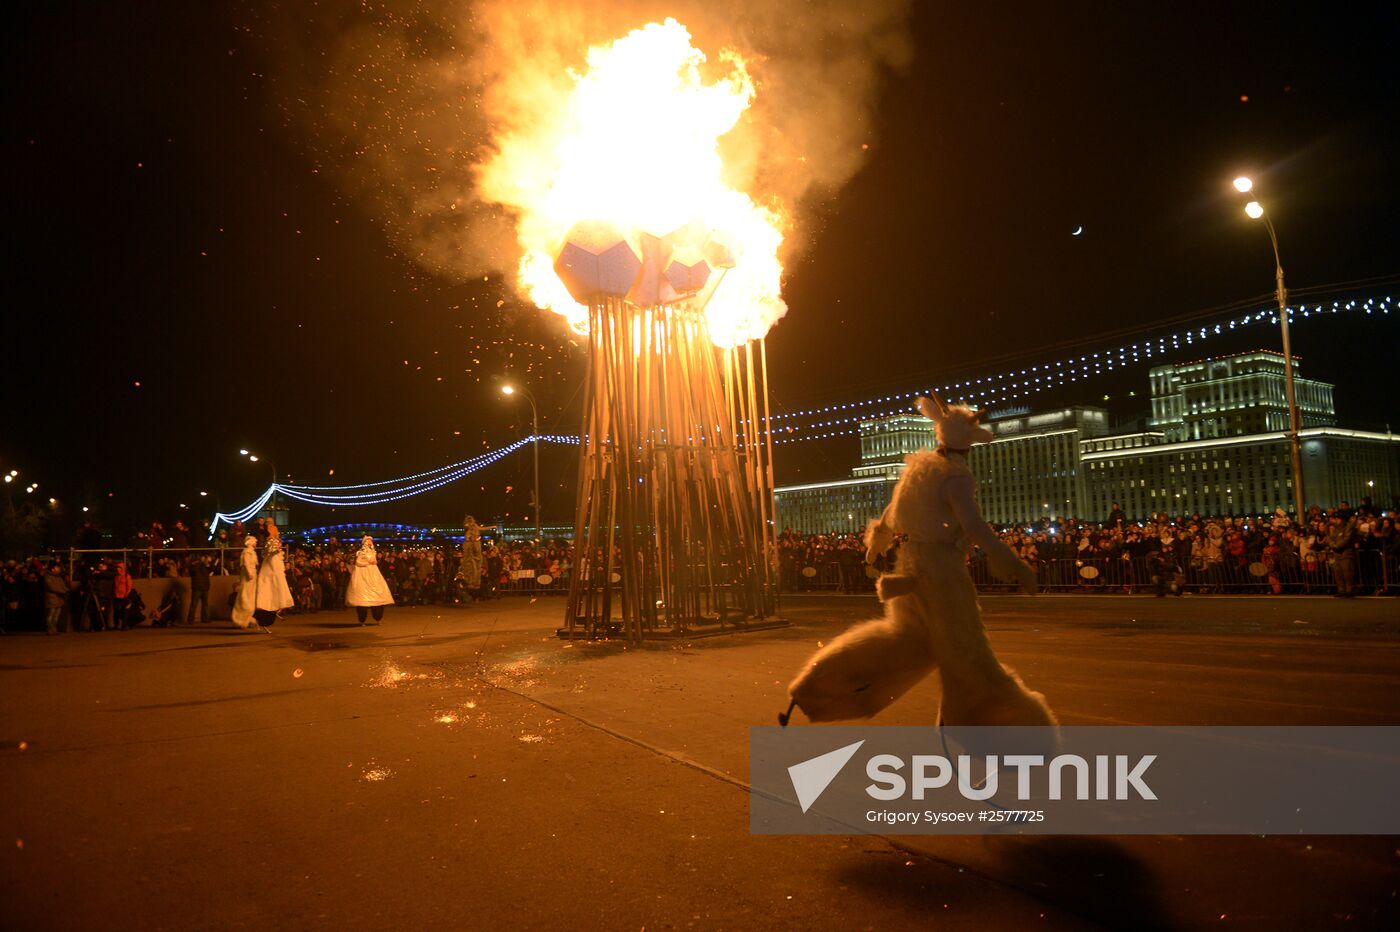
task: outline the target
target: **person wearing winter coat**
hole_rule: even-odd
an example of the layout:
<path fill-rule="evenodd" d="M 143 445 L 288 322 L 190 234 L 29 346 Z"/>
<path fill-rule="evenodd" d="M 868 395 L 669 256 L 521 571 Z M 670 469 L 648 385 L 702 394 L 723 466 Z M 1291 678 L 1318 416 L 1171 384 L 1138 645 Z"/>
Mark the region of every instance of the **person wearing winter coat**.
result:
<path fill-rule="evenodd" d="M 211 584 L 211 570 L 204 556 L 200 555 L 191 558 L 189 569 L 191 593 L 185 619 L 185 624 L 193 624 L 197 613 L 201 623 L 208 623 L 208 600 Z"/>
<path fill-rule="evenodd" d="M 376 623 L 381 623 L 385 607 L 394 603 L 394 599 L 378 566 L 377 554 L 371 536 L 365 535 L 356 556 L 345 598 L 346 604 L 355 608 L 359 624 L 364 625 L 371 612 Z"/>
<path fill-rule="evenodd" d="M 1206 527 L 1206 536 L 1202 549 L 1202 563 L 1208 585 L 1213 589 L 1218 591 L 1223 582 L 1225 546 L 1223 527 L 1212 521 Z"/>
<path fill-rule="evenodd" d="M 133 579 L 125 562 L 117 562 L 112 580 L 113 592 L 113 614 L 116 625 L 120 628 L 130 627 L 127 617 L 127 608 L 135 588 Z"/>
<path fill-rule="evenodd" d="M 1356 596 L 1357 566 L 1357 521 L 1353 515 L 1345 515 L 1339 511 L 1332 514 L 1329 520 L 1330 524 L 1327 539 L 1327 546 L 1332 555 L 1334 580 L 1336 585 L 1336 596 L 1347 598 Z"/>
<path fill-rule="evenodd" d="M 1183 595 L 1179 580 L 1180 567 L 1176 555 L 1172 547 L 1164 547 L 1154 552 L 1149 558 L 1148 568 L 1155 586 L 1156 597 L 1162 598 L 1169 592 L 1178 596 Z"/>
<path fill-rule="evenodd" d="M 62 572 L 61 566 L 55 561 L 44 578 L 46 630 L 48 634 L 58 634 L 58 625 L 71 590 L 71 585 Z"/>

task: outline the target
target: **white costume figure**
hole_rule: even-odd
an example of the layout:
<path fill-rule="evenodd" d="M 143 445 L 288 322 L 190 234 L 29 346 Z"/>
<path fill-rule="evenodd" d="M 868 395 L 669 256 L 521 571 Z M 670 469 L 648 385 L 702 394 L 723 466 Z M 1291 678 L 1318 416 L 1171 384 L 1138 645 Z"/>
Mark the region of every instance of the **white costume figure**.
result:
<path fill-rule="evenodd" d="M 285 609 L 293 607 L 295 603 L 287 582 L 283 554 L 279 534 L 274 523 L 270 520 L 266 524 L 267 538 L 262 565 L 259 571 L 256 604 L 258 610 L 265 613 L 277 614 Z M 261 623 L 270 624 L 273 618 Z"/>
<path fill-rule="evenodd" d="M 880 578 L 878 588 L 885 605 L 885 617 L 855 626 L 814 655 L 788 689 L 793 702 L 814 722 L 870 717 L 880 711 L 937 668 L 942 676 L 942 700 L 938 721 L 950 725 L 1055 725 L 1055 718 L 1040 694 L 1028 691 L 1014 672 L 997 662 L 986 635 L 966 561 L 968 539 L 981 548 L 994 575 L 1018 583 L 1027 594 L 1037 591 L 1035 572 L 989 529 L 975 501 L 975 480 L 965 458 L 972 443 L 990 441 L 993 434 L 980 424 L 981 414 L 964 407 L 950 407 L 936 397 L 917 400 L 921 412 L 935 423 L 939 449 L 910 455 L 887 510 L 866 529 L 867 563 L 872 563 L 892 546 L 898 532 L 909 535 L 898 554 L 897 573 Z"/>
<path fill-rule="evenodd" d="M 467 590 L 474 600 L 480 591 L 484 565 L 480 528 L 473 516 L 467 515 L 464 521 L 464 539 L 462 547 L 462 561 L 457 575 L 464 583 Z"/>
<path fill-rule="evenodd" d="M 239 628 L 247 628 L 254 625 L 254 612 L 256 605 L 258 578 L 258 557 L 256 551 L 256 538 L 250 534 L 245 537 L 244 548 L 240 557 L 240 576 L 236 600 L 232 610 L 232 619 Z"/>
<path fill-rule="evenodd" d="M 346 593 L 346 604 L 355 607 L 360 625 L 365 624 L 367 615 L 372 609 L 375 622 L 381 622 L 385 606 L 393 604 L 394 599 L 384 578 L 377 565 L 377 557 L 372 538 L 368 535 L 364 535 L 360 549 L 357 553 Z"/>

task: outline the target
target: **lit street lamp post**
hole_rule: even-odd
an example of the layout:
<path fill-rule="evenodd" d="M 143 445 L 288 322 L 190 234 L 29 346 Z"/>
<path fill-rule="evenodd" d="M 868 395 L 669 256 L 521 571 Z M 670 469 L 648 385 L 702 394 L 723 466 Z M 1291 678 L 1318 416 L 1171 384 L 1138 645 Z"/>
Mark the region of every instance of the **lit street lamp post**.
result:
<path fill-rule="evenodd" d="M 536 402 L 529 390 L 522 386 L 519 390 L 530 403 L 532 414 L 532 442 L 534 457 L 534 507 L 537 533 L 536 542 L 542 545 L 542 510 L 539 479 L 540 475 L 539 462 L 539 427 L 538 412 Z M 516 387 L 510 384 L 506 384 L 501 387 L 501 393 L 509 397 L 517 391 Z"/>
<path fill-rule="evenodd" d="M 249 461 L 254 463 L 265 460 L 271 469 L 272 477 L 272 484 L 276 486 L 278 477 L 276 465 L 270 458 L 260 457 L 246 449 L 240 449 L 239 454 L 249 459 Z"/>
<path fill-rule="evenodd" d="M 1301 522 L 1305 519 L 1303 478 L 1300 445 L 1301 417 L 1296 401 L 1293 359 L 1291 349 L 1287 303 L 1287 294 L 1276 233 L 1270 218 L 1259 201 L 1253 200 L 1246 204 L 1245 213 L 1252 219 L 1262 219 L 1269 235 L 1275 258 L 1276 295 L 1282 338 L 1282 349 L 1284 358 L 1286 399 L 1289 411 L 1289 436 L 1296 521 Z M 1244 176 L 1234 179 L 1234 186 L 1241 194 L 1250 192 L 1253 187 L 1252 180 Z"/>
<path fill-rule="evenodd" d="M 239 449 L 240 455 L 247 458 L 251 462 L 256 463 L 264 460 L 271 469 L 272 479 L 272 494 L 268 500 L 267 507 L 270 513 L 275 513 L 276 507 L 276 488 L 278 481 L 278 472 L 274 461 L 266 457 L 260 457 L 256 454 L 246 449 Z"/>

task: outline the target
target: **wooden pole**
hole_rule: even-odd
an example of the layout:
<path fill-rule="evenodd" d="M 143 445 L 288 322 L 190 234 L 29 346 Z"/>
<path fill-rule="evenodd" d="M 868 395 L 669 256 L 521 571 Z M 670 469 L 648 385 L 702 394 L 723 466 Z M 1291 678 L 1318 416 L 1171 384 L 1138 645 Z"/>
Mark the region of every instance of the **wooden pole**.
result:
<path fill-rule="evenodd" d="M 768 372 L 766 353 L 766 337 L 759 339 L 761 366 L 763 410 L 763 422 L 762 426 L 766 457 L 764 480 L 772 523 L 767 527 L 766 555 L 770 567 L 771 591 L 774 612 L 779 611 L 780 587 L 780 562 L 777 541 L 778 533 L 772 443 Z"/>

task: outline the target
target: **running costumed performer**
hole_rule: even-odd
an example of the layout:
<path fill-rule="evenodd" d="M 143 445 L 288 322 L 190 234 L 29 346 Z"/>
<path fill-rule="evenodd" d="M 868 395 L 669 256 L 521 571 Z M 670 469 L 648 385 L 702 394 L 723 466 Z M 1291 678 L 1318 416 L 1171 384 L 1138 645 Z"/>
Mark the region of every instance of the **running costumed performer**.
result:
<path fill-rule="evenodd" d="M 256 538 L 249 533 L 244 539 L 244 546 L 240 558 L 240 570 L 238 588 L 235 602 L 232 608 L 232 620 L 238 627 L 246 629 L 255 625 L 254 614 L 256 607 L 258 576 L 258 557 L 256 551 Z"/>
<path fill-rule="evenodd" d="M 256 618 L 264 627 L 272 625 L 280 616 L 281 612 L 295 604 L 287 581 L 280 535 L 274 522 L 269 517 L 265 526 L 267 537 L 263 560 L 258 576 L 256 607 Z"/>
<path fill-rule="evenodd" d="M 377 565 L 377 556 L 372 539 L 369 535 L 364 535 L 360 549 L 357 553 L 346 594 L 346 604 L 354 607 L 360 625 L 364 625 L 370 611 L 377 624 L 382 621 L 385 606 L 393 604 L 394 600 L 384 578 Z"/>
<path fill-rule="evenodd" d="M 779 720 L 786 725 L 792 706 L 800 707 L 813 722 L 866 718 L 878 713 L 936 669 L 942 676 L 942 698 L 938 716 L 939 724 L 1053 726 L 1057 721 L 1041 695 L 1026 688 L 1018 676 L 998 661 L 987 638 L 966 560 L 969 543 L 980 547 L 994 576 L 1018 583 L 1027 594 L 1037 591 L 1036 573 L 990 531 L 975 501 L 976 482 L 966 460 L 971 444 L 994 439 L 981 422 L 985 413 L 946 404 L 935 395 L 917 400 L 920 411 L 936 425 L 937 450 L 910 455 L 885 513 L 866 530 L 867 562 L 873 562 L 891 548 L 899 532 L 909 537 L 899 550 L 896 572 L 881 578 L 877 587 L 885 608 L 884 617 L 855 626 L 811 657 L 789 688 L 792 704 Z"/>

